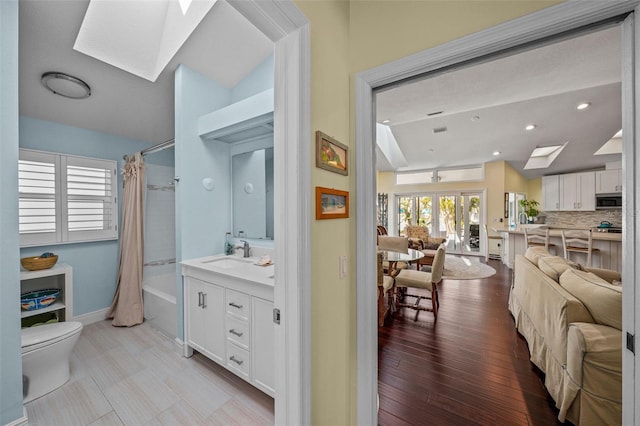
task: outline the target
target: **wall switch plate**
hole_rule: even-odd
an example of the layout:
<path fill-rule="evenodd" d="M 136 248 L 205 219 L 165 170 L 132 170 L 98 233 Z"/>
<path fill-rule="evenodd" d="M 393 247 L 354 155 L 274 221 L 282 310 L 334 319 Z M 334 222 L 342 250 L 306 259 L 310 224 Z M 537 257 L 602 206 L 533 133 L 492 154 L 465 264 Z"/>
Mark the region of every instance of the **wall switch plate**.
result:
<path fill-rule="evenodd" d="M 347 257 L 343 255 L 344 256 L 339 256 L 339 278 L 345 278 L 347 274 Z"/>

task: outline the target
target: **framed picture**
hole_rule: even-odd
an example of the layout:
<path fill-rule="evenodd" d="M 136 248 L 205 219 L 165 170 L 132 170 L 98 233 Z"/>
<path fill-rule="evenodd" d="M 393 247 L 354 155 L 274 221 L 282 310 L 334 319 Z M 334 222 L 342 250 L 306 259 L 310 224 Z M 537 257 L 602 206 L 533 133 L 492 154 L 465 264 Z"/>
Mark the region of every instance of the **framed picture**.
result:
<path fill-rule="evenodd" d="M 328 219 L 349 218 L 349 192 L 345 191 L 321 187 L 316 187 L 316 219 Z"/>
<path fill-rule="evenodd" d="M 348 175 L 348 147 L 320 131 L 316 131 L 316 166 L 323 169 L 344 175 Z"/>
<path fill-rule="evenodd" d="M 504 194 L 504 218 L 508 218 L 509 216 L 509 194 L 510 193 L 506 192 Z"/>

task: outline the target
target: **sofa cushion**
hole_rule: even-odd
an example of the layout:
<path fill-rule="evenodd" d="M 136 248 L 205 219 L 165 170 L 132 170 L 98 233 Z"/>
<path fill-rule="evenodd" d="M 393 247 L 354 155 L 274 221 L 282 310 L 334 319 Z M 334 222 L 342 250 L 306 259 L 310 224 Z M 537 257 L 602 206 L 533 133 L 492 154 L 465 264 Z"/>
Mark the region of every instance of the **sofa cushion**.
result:
<path fill-rule="evenodd" d="M 614 286 L 591 272 L 581 271 L 569 268 L 559 277 L 559 284 L 571 293 L 583 303 L 594 319 L 595 323 L 611 326 L 621 331 L 622 325 L 622 290 L 620 286 Z"/>
<path fill-rule="evenodd" d="M 538 265 L 539 269 L 552 279 L 557 282 L 558 282 L 560 276 L 564 272 L 570 267 L 579 270 L 583 270 L 583 267 L 581 265 L 558 256 L 548 256 L 544 257 L 538 257 Z"/>
<path fill-rule="evenodd" d="M 538 267 L 538 262 L 541 257 L 547 257 L 551 255 L 547 251 L 544 247 L 540 247 L 532 246 L 534 247 L 529 247 L 526 251 L 524 256 L 530 261 Z"/>

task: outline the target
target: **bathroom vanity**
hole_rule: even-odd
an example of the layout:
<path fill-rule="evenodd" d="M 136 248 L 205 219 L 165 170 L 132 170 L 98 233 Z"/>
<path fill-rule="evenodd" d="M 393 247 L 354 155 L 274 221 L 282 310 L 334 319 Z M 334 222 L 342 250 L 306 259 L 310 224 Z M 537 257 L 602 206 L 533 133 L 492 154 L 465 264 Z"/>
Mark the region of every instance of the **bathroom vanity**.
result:
<path fill-rule="evenodd" d="M 182 262 L 182 271 L 184 286 L 184 298 L 185 356 L 190 357 L 195 350 L 208 357 L 269 395 L 274 397 L 274 325 L 273 321 L 274 279 L 274 266 L 257 266 L 258 258 L 218 255 Z"/>

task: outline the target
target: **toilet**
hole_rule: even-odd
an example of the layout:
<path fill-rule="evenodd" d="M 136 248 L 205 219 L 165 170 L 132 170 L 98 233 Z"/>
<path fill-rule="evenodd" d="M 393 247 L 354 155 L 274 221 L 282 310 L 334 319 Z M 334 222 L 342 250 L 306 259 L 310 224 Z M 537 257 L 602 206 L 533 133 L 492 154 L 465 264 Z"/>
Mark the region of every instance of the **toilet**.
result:
<path fill-rule="evenodd" d="M 23 398 L 25 403 L 40 397 L 58 388 L 68 381 L 70 377 L 70 355 L 80 335 L 82 328 L 82 323 L 75 321 L 71 321 L 40 325 L 22 329 L 22 356 L 23 374 L 26 378 L 25 385 L 27 391 Z"/>

